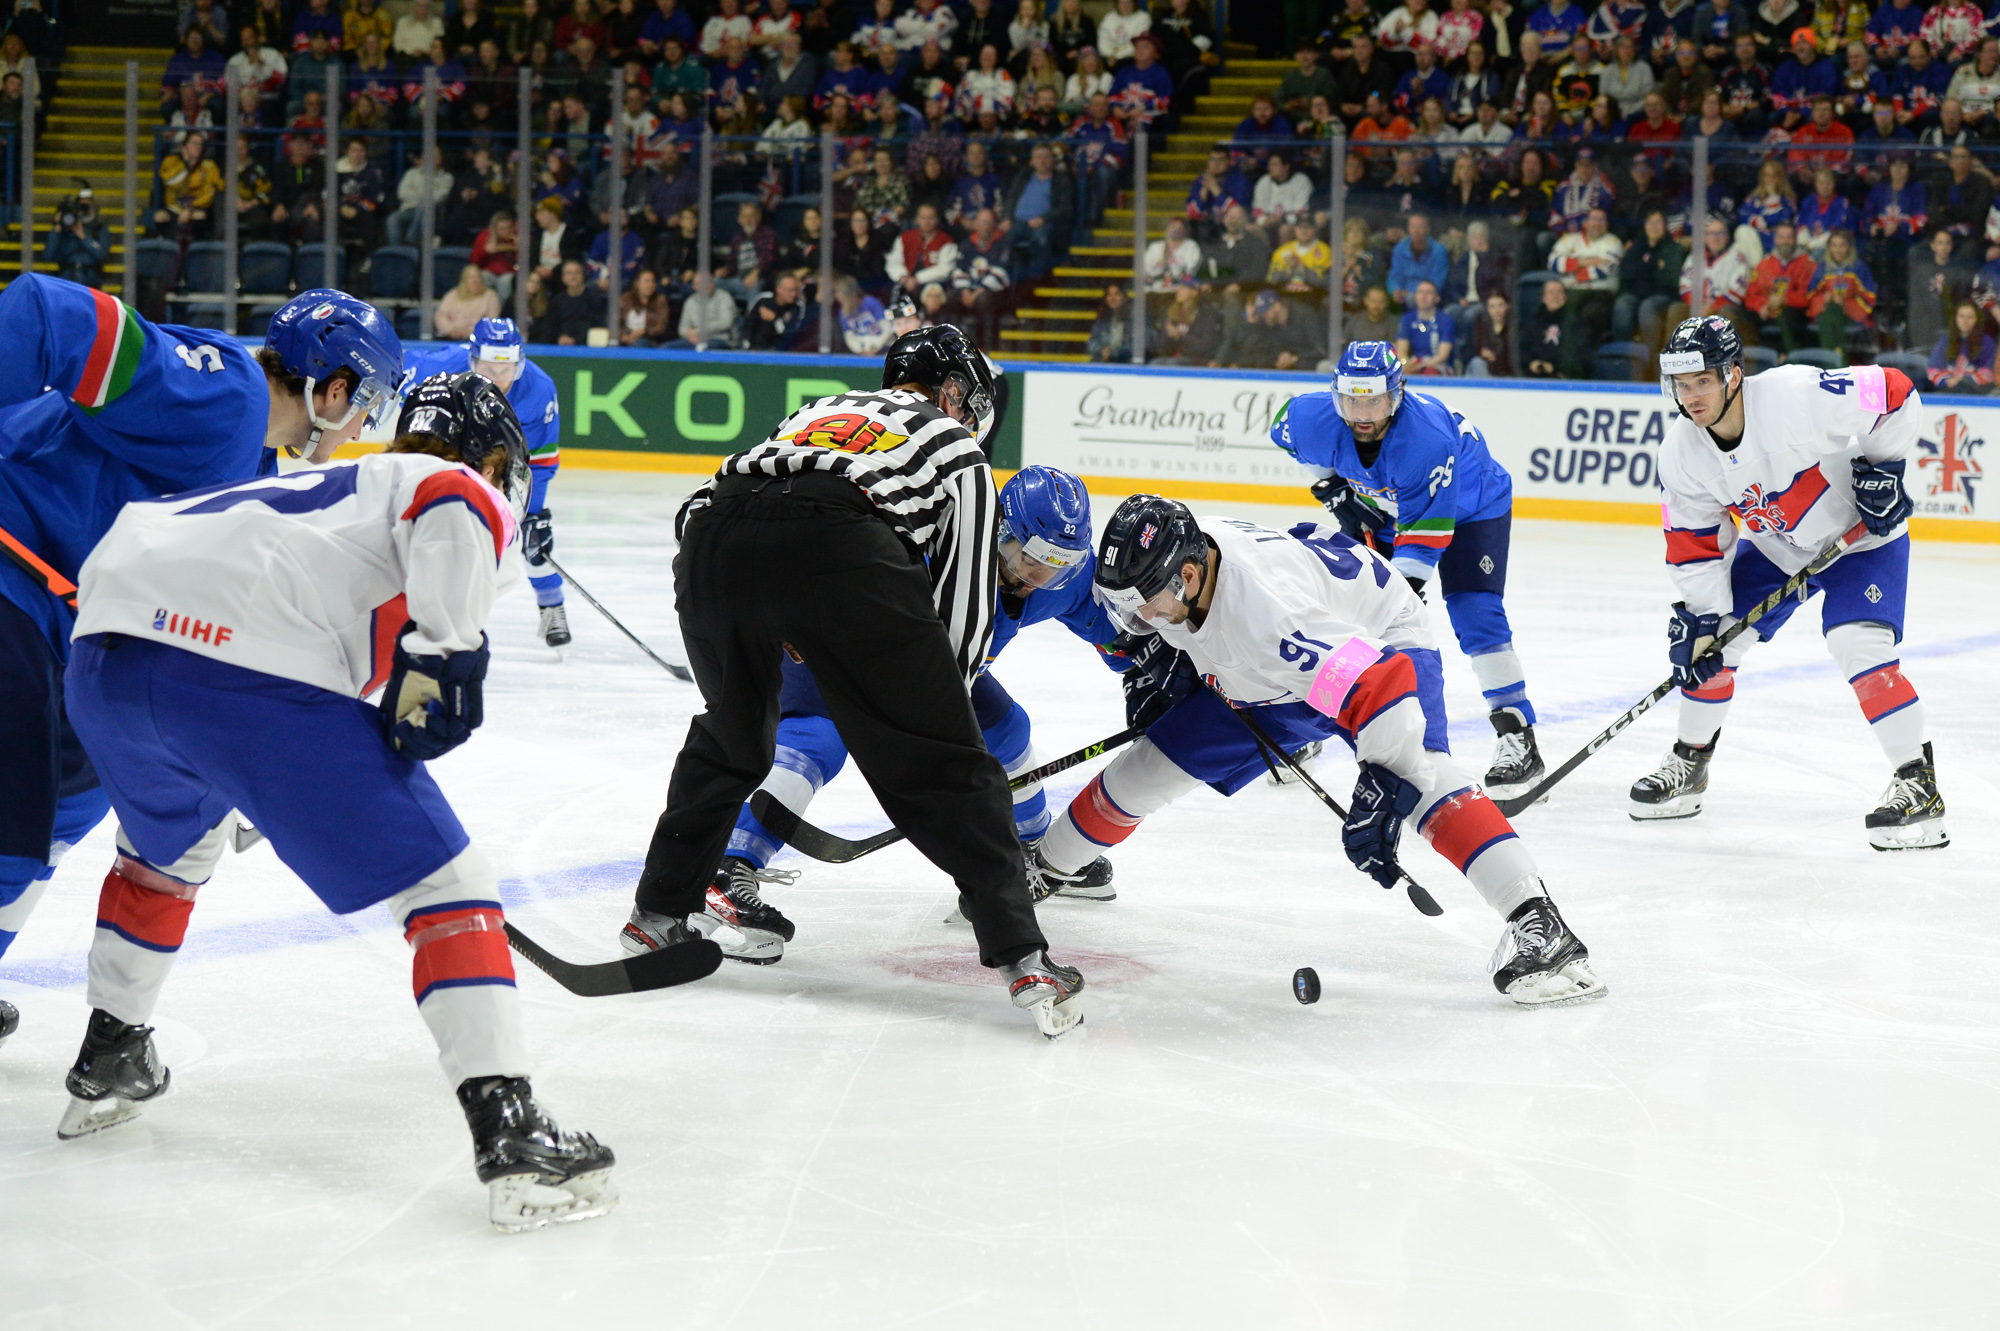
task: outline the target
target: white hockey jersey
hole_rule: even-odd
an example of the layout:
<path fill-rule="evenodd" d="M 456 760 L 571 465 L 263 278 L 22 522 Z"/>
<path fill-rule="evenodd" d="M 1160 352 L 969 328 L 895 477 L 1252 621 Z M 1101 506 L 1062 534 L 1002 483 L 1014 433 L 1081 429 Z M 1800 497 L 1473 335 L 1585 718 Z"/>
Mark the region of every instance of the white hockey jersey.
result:
<path fill-rule="evenodd" d="M 1679 595 L 1694 613 L 1727 613 L 1731 607 L 1727 559 L 1738 539 L 1746 539 L 1788 575 L 1804 567 L 1826 544 L 1856 526 L 1860 516 L 1853 500 L 1852 460 L 1863 456 L 1876 463 L 1908 458 L 1920 428 L 1922 403 L 1910 380 L 1900 370 L 1871 365 L 1824 371 L 1808 366 L 1781 366 L 1743 381 L 1745 431 L 1736 448 L 1724 453 L 1706 432 L 1678 414 L 1665 434 L 1659 464 L 1668 563 Z M 1867 550 L 1903 535 L 1904 526 L 1884 537 L 1864 536 L 1853 548 Z"/>
<path fill-rule="evenodd" d="M 117 633 L 161 642 L 235 665 L 361 698 L 386 681 L 396 634 L 408 620 L 416 625 L 402 640 L 409 651 L 422 654 L 477 649 L 500 579 L 501 560 L 515 534 L 511 510 L 497 490 L 461 464 L 423 455 L 377 454 L 351 462 L 127 505 L 81 569 L 76 635 Z"/>

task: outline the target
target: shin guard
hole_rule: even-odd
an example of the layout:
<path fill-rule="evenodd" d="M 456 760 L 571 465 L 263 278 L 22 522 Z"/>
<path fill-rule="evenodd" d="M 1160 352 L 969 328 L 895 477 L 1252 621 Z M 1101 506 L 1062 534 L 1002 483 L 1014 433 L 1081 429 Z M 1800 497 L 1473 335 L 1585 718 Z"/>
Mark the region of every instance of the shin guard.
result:
<path fill-rule="evenodd" d="M 413 990 L 417 1005 L 439 1048 L 440 1061 L 450 1086 L 474 1077 L 528 1075 L 525 1035 L 497 889 L 497 877 L 475 849 L 469 848 L 446 865 L 388 902 L 413 950 Z"/>

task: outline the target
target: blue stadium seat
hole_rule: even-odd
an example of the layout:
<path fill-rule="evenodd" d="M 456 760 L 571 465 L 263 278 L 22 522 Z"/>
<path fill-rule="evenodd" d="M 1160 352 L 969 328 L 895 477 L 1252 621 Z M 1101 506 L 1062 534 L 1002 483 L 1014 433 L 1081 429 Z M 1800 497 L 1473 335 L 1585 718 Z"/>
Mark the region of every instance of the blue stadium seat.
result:
<path fill-rule="evenodd" d="M 471 250 L 466 247 L 447 247 L 437 248 L 433 253 L 433 277 L 432 290 L 434 298 L 440 298 L 457 285 L 463 268 L 471 262 Z"/>
<path fill-rule="evenodd" d="M 291 291 L 292 255 L 289 245 L 272 242 L 254 242 L 241 247 L 238 264 L 239 291 L 247 295 L 283 295 Z"/>
<path fill-rule="evenodd" d="M 370 289 L 372 297 L 378 300 L 400 301 L 417 297 L 420 254 L 416 248 L 404 246 L 388 246 L 374 252 L 370 265 Z"/>
<path fill-rule="evenodd" d="M 188 291 L 221 294 L 223 290 L 225 247 L 221 242 L 193 242 L 188 246 L 183 270 Z"/>
<path fill-rule="evenodd" d="M 299 290 L 324 287 L 325 246 L 318 243 L 300 245 L 294 257 L 294 279 Z M 345 289 L 347 270 L 345 247 L 336 249 L 336 287 Z"/>

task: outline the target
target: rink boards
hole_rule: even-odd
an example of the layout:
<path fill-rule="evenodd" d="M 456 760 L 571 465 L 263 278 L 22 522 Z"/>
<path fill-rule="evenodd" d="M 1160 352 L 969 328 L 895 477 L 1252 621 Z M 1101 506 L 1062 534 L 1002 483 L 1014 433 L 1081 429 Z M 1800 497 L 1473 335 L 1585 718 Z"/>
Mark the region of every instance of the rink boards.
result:
<path fill-rule="evenodd" d="M 997 467 L 1048 464 L 1077 473 L 1102 493 L 1147 489 L 1179 498 L 1291 503 L 1310 477 L 1268 439 L 1271 421 L 1293 394 L 1326 388 L 1323 375 L 1017 363 L 1006 366 L 1012 401 L 993 450 Z M 724 456 L 754 445 L 787 412 L 820 395 L 879 385 L 879 363 L 874 358 L 535 348 L 529 354 L 555 378 L 561 400 L 564 463 L 595 468 L 706 473 Z M 1514 480 L 1517 516 L 1594 522 L 1657 523 L 1656 454 L 1672 410 L 1654 384 L 1595 384 L 1413 379 L 1475 425 Z M 2000 499 L 1987 499 L 1983 486 L 1988 434 L 2000 441 L 2000 407 L 1986 398 L 1926 396 L 1924 434 L 1906 480 L 1917 511 L 1911 530 L 1917 538 L 2000 542 Z"/>

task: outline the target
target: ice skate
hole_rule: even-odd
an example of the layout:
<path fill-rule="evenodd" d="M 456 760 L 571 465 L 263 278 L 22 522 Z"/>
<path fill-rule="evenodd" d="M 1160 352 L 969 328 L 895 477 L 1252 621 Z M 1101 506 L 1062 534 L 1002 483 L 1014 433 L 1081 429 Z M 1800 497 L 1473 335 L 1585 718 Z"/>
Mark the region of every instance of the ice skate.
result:
<path fill-rule="evenodd" d="M 165 1094 L 171 1083 L 170 1071 L 160 1062 L 151 1027 L 125 1024 L 101 1009 L 93 1012 L 77 1061 L 64 1080 L 72 1098 L 56 1131 L 60 1139 L 70 1140 L 121 1124 L 139 1115 L 143 1103 Z"/>
<path fill-rule="evenodd" d="M 7 1039 L 19 1028 L 19 1011 L 11 1004 L 0 999 L 0 1045 L 4 1045 Z"/>
<path fill-rule="evenodd" d="M 789 884 L 797 880 L 797 870 L 757 869 L 741 857 L 726 856 L 706 893 L 703 912 L 690 916 L 686 925 L 696 935 L 714 939 L 728 958 L 759 965 L 773 964 L 781 958 L 785 944 L 793 939 L 796 926 L 778 910 L 762 901 L 756 887 L 761 881 Z M 735 943 L 716 935 L 726 927 L 740 937 Z"/>
<path fill-rule="evenodd" d="M 1490 713 L 1490 719 L 1497 736 L 1492 762 L 1482 782 L 1489 797 L 1496 800 L 1510 799 L 1524 793 L 1545 774 L 1546 768 L 1537 744 L 1533 727 L 1525 723 L 1515 711 L 1505 708 Z"/>
<path fill-rule="evenodd" d="M 1864 817 L 1870 845 L 1878 851 L 1942 848 L 1950 844 L 1944 819 L 1945 806 L 1937 787 L 1931 744 L 1925 743 L 1922 757 L 1898 767 L 1879 807 Z M 4 1032 L 4 1016 L 0 1016 L 0 1032 Z"/>
<path fill-rule="evenodd" d="M 567 621 L 565 606 L 559 605 L 540 607 L 539 621 L 537 634 L 549 648 L 558 648 L 567 645 L 573 640 Z"/>
<path fill-rule="evenodd" d="M 626 954 L 636 956 L 692 942 L 696 937 L 681 919 L 670 915 L 652 913 L 635 906 L 628 921 L 620 930 L 619 941 Z"/>
<path fill-rule="evenodd" d="M 1607 990 L 1589 966 L 1587 949 L 1569 929 L 1552 901 L 1545 896 L 1537 896 L 1524 903 L 1511 915 L 1489 966 L 1496 989 L 1522 1007 L 1572 1006 L 1601 998 Z"/>
<path fill-rule="evenodd" d="M 1100 856 L 1074 873 L 1065 873 L 1054 868 L 1042 856 L 1038 843 L 1024 846 L 1025 868 L 1032 899 L 1038 903 L 1052 896 L 1093 901 L 1110 901 L 1116 899 L 1113 867 L 1107 857 Z"/>
<path fill-rule="evenodd" d="M 1287 766 L 1281 762 L 1275 765 L 1267 777 L 1267 782 L 1274 786 L 1300 785 L 1300 778 Z M 1310 770 L 1322 750 L 1322 742 L 1313 741 L 1292 755 L 1293 759 L 1302 768 Z"/>
<path fill-rule="evenodd" d="M 1708 745 L 1697 748 L 1677 740 L 1656 771 L 1640 779 L 1631 789 L 1628 810 L 1631 819 L 1640 821 L 1689 818 L 1699 814 L 1708 782 L 1708 767 L 1717 743 L 1712 739 Z"/>
<path fill-rule="evenodd" d="M 1061 1038 L 1083 1022 L 1083 1012 L 1073 1001 L 1086 985 L 1080 971 L 1053 962 L 1044 950 L 1037 950 L 1012 965 L 1000 967 L 1014 1005 L 1031 1011 L 1042 1034 L 1052 1040 Z"/>
<path fill-rule="evenodd" d="M 489 1187 L 489 1217 L 496 1230 L 512 1233 L 604 1215 L 616 1206 L 619 1197 L 609 1175 L 616 1156 L 587 1133 L 561 1131 L 536 1104 L 527 1078 L 495 1077 L 467 1079 L 456 1090 L 473 1137 L 477 1177 Z"/>

